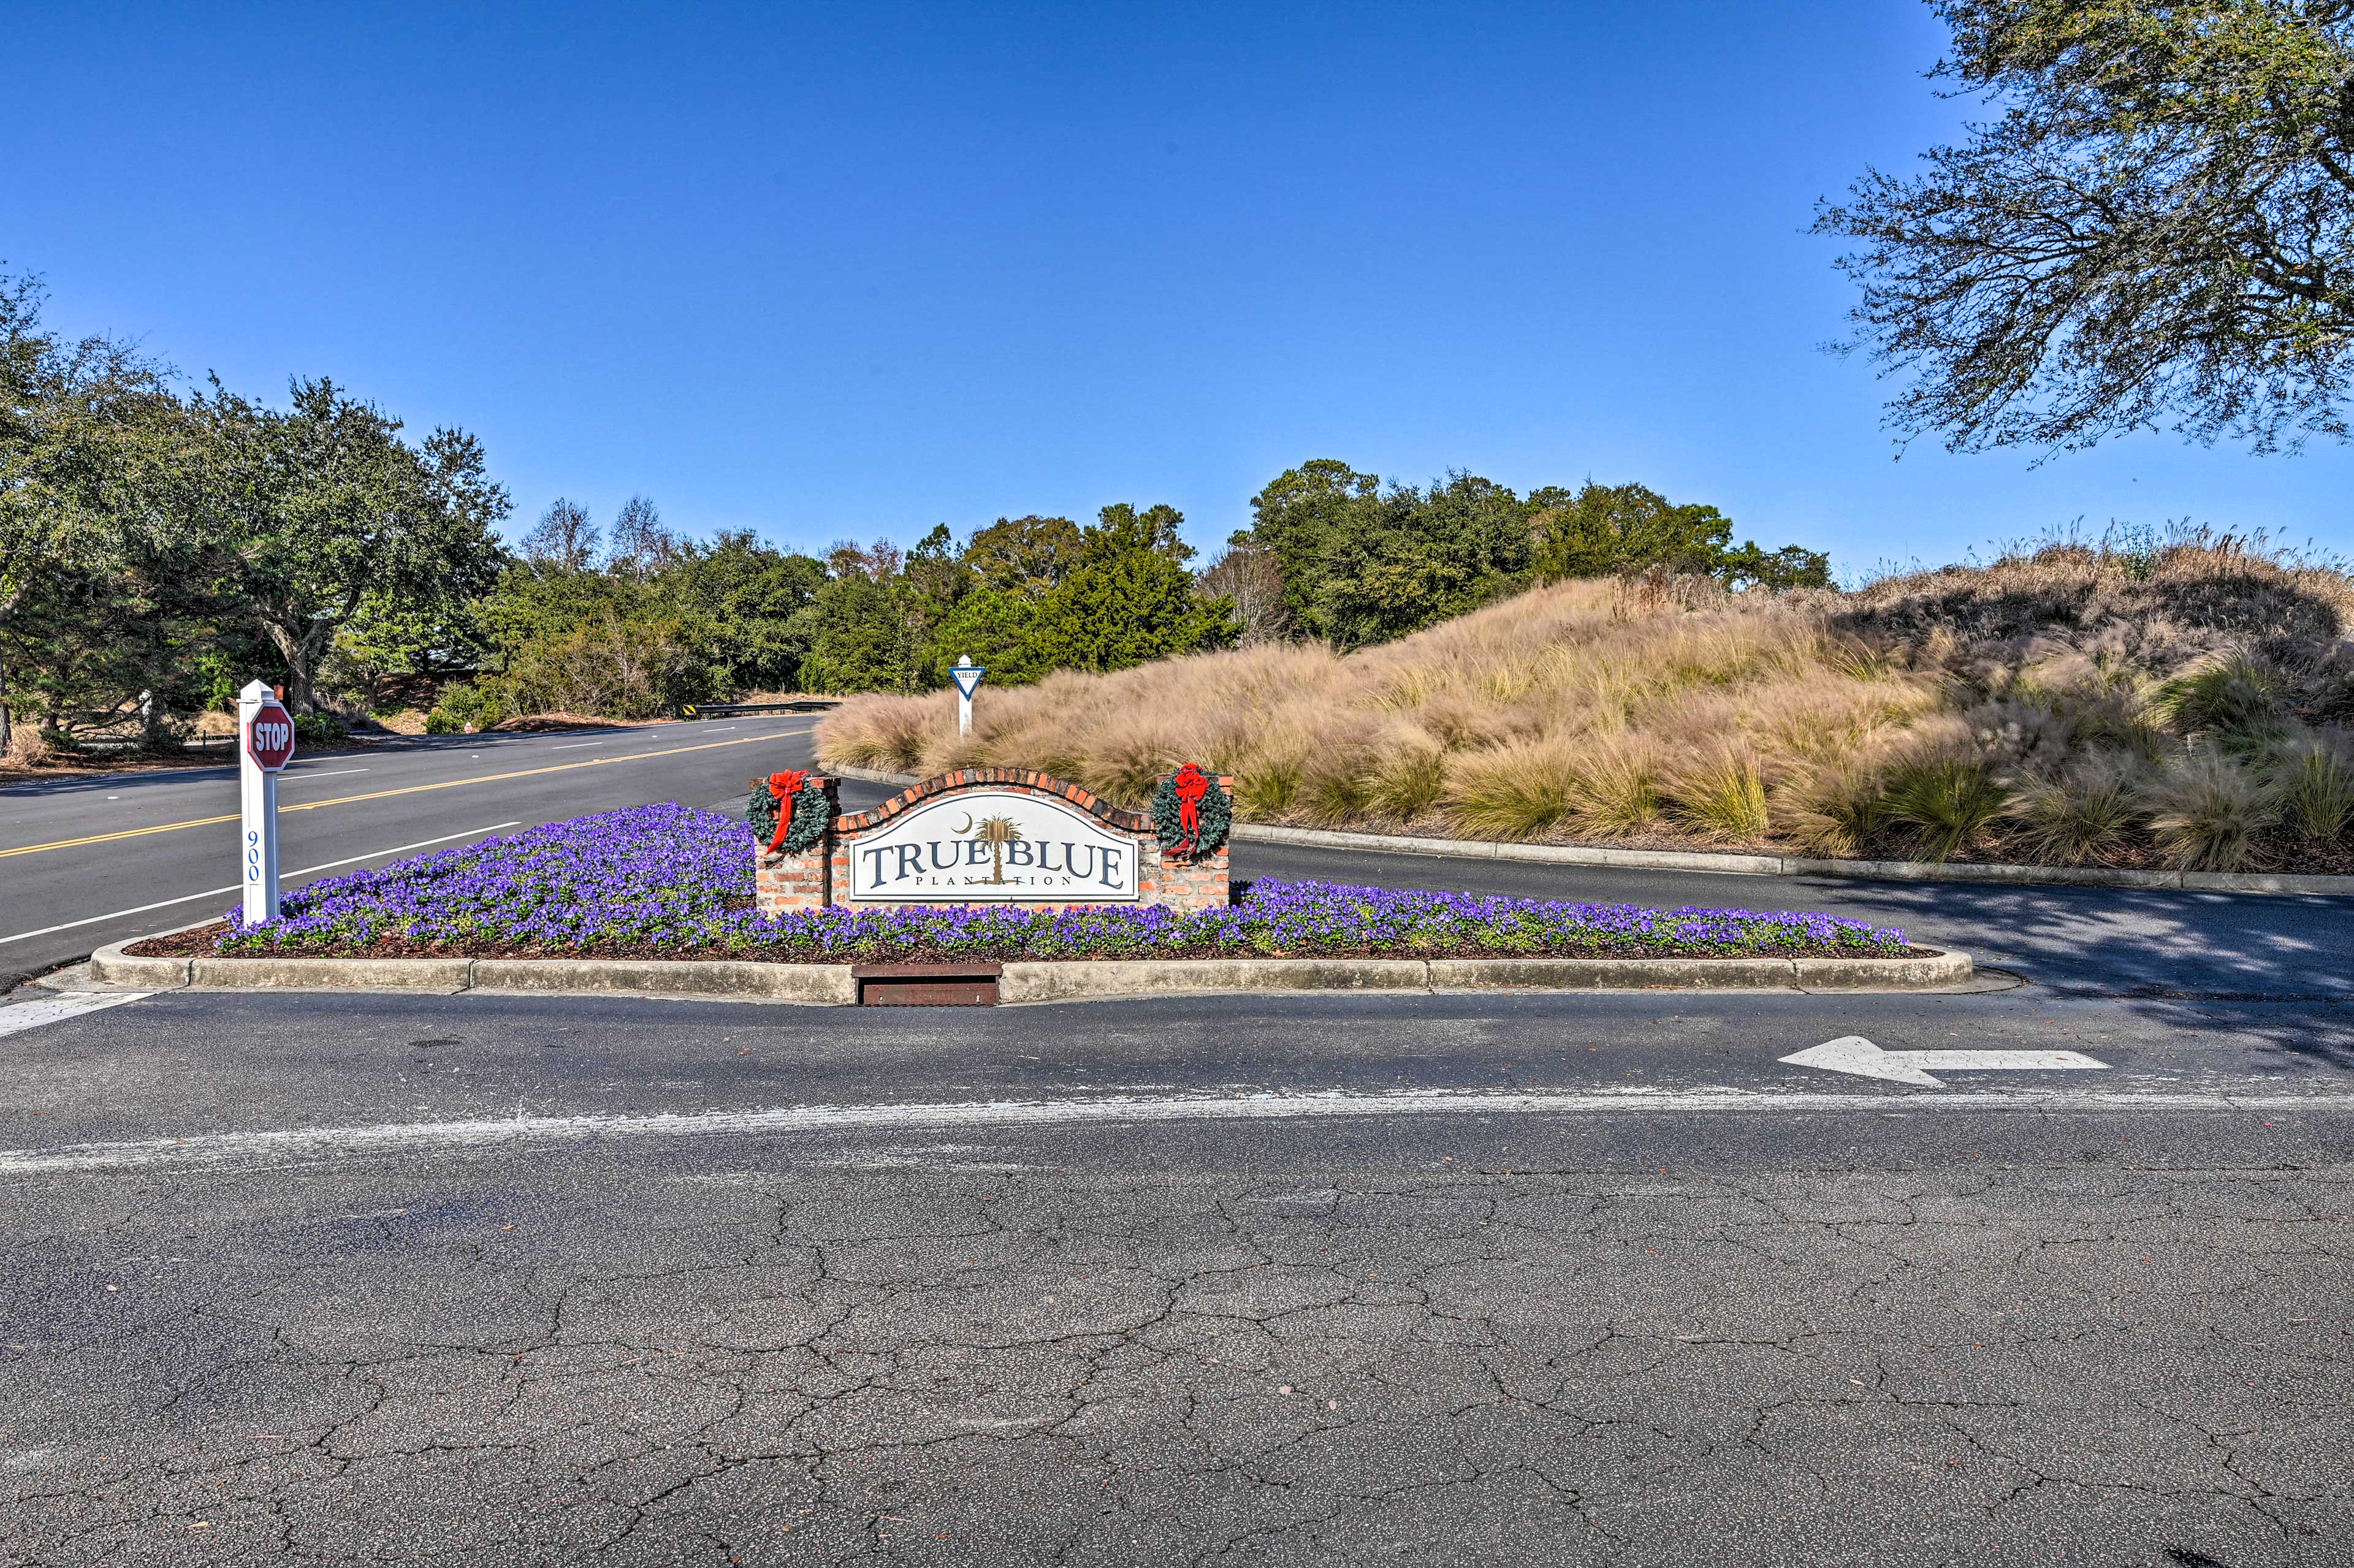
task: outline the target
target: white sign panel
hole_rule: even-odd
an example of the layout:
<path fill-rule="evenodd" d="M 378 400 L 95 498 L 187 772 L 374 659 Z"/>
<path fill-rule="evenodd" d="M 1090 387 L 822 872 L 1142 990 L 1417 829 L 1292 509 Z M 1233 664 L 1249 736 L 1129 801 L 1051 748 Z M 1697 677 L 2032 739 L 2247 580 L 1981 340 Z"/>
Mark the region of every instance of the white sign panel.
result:
<path fill-rule="evenodd" d="M 851 842 L 851 897 L 859 900 L 930 903 L 1044 900 L 1076 903 L 1135 902 L 1139 896 L 1136 840 L 1109 832 L 1084 810 L 1052 798 L 981 789 L 960 792 L 925 804 Z"/>

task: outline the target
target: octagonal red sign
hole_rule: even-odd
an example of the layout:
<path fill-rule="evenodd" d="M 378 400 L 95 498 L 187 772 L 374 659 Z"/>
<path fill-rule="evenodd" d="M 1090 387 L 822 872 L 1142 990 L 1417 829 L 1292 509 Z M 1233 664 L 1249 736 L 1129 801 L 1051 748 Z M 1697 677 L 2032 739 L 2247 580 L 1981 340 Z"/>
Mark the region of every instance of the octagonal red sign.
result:
<path fill-rule="evenodd" d="M 249 724 L 245 738 L 247 753 L 260 769 L 272 772 L 281 769 L 291 758 L 294 750 L 294 728 L 291 716 L 281 705 L 274 700 L 261 704 Z"/>

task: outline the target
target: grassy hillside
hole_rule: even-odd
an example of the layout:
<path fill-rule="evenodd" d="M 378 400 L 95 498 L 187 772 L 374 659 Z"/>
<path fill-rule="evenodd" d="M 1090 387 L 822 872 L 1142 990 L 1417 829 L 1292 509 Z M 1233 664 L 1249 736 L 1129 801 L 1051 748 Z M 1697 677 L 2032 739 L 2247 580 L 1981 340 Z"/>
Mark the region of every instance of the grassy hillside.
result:
<path fill-rule="evenodd" d="M 1030 688 L 982 691 L 970 741 L 957 739 L 952 695 L 858 697 L 827 717 L 817 736 L 825 761 L 924 772 L 975 763 L 1039 767 L 1134 805 L 1178 761 L 1203 760 L 1236 775 L 1239 814 L 1255 821 L 1567 842 L 1776 847 L 1814 853 L 2192 867 L 2342 869 L 2354 855 L 2354 581 L 2340 572 L 2199 532 L 2137 551 L 2060 543 L 1979 566 L 1891 577 L 1852 594 L 1734 595 L 1702 578 L 1584 579 L 1537 589 L 1397 641 L 1340 657 L 1320 645 L 1275 645 L 1167 661 L 1103 676 L 1059 673 Z"/>

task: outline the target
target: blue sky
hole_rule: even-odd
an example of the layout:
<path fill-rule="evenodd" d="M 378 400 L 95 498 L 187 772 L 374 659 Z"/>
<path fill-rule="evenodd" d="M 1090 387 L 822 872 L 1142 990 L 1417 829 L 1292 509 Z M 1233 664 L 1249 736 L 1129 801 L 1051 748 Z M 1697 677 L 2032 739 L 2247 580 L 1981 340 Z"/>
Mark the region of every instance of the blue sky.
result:
<path fill-rule="evenodd" d="M 1808 217 L 1867 164 L 1904 165 L 1964 114 L 1923 81 L 1943 34 L 1912 0 L 1417 5 L 71 6 L 5 3 L 12 108 L 0 124 L 0 261 L 46 275 L 56 325 L 133 334 L 185 371 L 273 396 L 292 374 L 329 374 L 417 427 L 455 422 L 481 435 L 525 524 L 558 493 L 609 514 L 639 490 L 689 531 L 746 526 L 798 548 L 1037 512 L 1087 517 L 1108 501 L 1172 502 L 1205 546 L 1248 521 L 1248 496 L 1286 466 L 1321 455 L 1413 482 L 1460 467 L 1515 486 L 1632 480 L 1725 510 L 1746 536 L 1829 549 L 1841 570 L 1963 550 L 2068 523 L 2193 518 L 2354 549 L 2345 448 L 2274 459 L 2145 436 L 2090 454 L 1956 456 L 1917 442 L 1897 461 L 1870 366 L 1821 353 L 1851 301 Z"/>

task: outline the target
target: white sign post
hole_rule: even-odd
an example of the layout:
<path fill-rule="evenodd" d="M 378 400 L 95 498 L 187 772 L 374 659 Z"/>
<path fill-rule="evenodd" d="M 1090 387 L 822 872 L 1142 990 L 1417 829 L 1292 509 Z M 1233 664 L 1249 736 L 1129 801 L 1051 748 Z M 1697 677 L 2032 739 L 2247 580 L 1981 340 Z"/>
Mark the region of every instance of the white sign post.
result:
<path fill-rule="evenodd" d="M 949 669 L 949 673 L 960 694 L 960 737 L 970 736 L 972 722 L 972 701 L 975 691 L 987 673 L 985 667 L 974 666 L 969 653 L 960 657 L 960 662 Z"/>
<path fill-rule="evenodd" d="M 294 731 L 292 718 L 270 687 L 256 680 L 239 693 L 239 747 L 242 915 L 247 923 L 277 919 L 281 911 L 280 861 L 277 814 L 278 775 L 294 752 Z"/>

